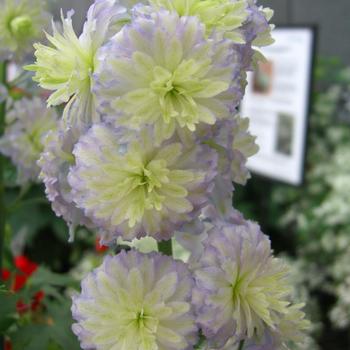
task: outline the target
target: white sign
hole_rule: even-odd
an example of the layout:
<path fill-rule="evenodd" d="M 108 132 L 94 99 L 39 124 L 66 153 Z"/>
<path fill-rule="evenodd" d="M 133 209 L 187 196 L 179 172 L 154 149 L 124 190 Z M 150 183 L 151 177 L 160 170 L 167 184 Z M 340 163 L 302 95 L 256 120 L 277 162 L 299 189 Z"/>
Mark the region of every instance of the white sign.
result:
<path fill-rule="evenodd" d="M 248 166 L 252 171 L 268 177 L 295 185 L 301 184 L 303 180 L 304 164 L 310 95 L 314 40 L 314 31 L 310 28 L 278 28 L 274 30 L 273 35 L 275 43 L 269 47 L 262 49 L 263 53 L 267 59 L 267 63 L 261 63 L 258 70 L 254 73 L 249 74 L 246 94 L 241 107 L 242 116 L 247 116 L 251 119 L 250 130 L 252 134 L 257 136 L 257 143 L 260 147 L 260 151 L 248 161 Z"/>

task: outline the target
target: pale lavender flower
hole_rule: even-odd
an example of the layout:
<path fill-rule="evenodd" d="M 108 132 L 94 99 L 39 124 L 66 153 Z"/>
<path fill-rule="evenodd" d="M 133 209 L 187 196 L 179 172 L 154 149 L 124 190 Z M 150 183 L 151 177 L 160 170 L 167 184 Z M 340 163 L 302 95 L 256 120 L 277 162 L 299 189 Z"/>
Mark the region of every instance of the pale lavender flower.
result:
<path fill-rule="evenodd" d="M 199 259 L 203 252 L 204 247 L 203 242 L 207 239 L 208 235 L 208 224 L 203 221 L 200 217 L 187 224 L 183 225 L 179 230 L 175 232 L 174 238 L 179 245 L 186 254 L 186 258 L 185 262 L 191 267 L 191 269 L 195 267 Z"/>
<path fill-rule="evenodd" d="M 159 146 L 154 145 L 154 135 L 151 129 L 146 129 L 130 138 L 123 139 L 123 128 L 114 129 L 105 124 L 96 124 L 79 140 L 73 152 L 76 158 L 76 166 L 71 169 L 69 176 L 69 182 L 72 188 L 72 194 L 75 202 L 96 225 L 106 231 L 105 240 L 120 237 L 129 240 L 149 235 L 159 240 L 169 239 L 181 225 L 192 220 L 199 215 L 200 209 L 207 205 L 209 193 L 213 185 L 213 179 L 216 174 L 216 154 L 206 146 L 194 145 L 190 148 L 186 148 L 177 139 L 171 139 Z"/>
<path fill-rule="evenodd" d="M 234 46 L 236 51 L 239 52 L 241 59 L 241 71 L 239 80 L 242 89 L 245 90 L 247 83 L 247 71 L 253 71 L 256 67 L 258 62 L 265 59 L 262 53 L 256 48 L 271 45 L 274 41 L 271 35 L 274 25 L 270 25 L 269 22 L 273 15 L 273 11 L 268 8 L 259 7 L 256 0 L 247 0 L 247 10 L 249 14 L 247 20 L 241 28 L 241 32 L 244 38 L 245 44 L 235 44 Z"/>
<path fill-rule="evenodd" d="M 134 350 L 138 349 L 149 350 L 191 350 L 197 341 L 197 329 L 191 303 L 191 294 L 193 286 L 193 279 L 185 264 L 158 253 L 143 254 L 132 250 L 127 253 L 122 252 L 116 256 L 107 256 L 102 265 L 86 276 L 82 283 L 82 294 L 73 297 L 72 316 L 78 322 L 73 325 L 73 331 L 78 336 L 82 349 L 109 350 Z"/>
<path fill-rule="evenodd" d="M 155 125 L 155 139 L 157 143 L 172 136 L 176 130 L 193 132 L 201 124 L 214 124 L 216 120 L 230 117 L 242 96 L 242 92 L 235 79 L 240 73 L 241 66 L 239 62 L 240 58 L 233 50 L 229 41 L 217 41 L 205 38 L 205 26 L 195 17 L 180 17 L 174 12 L 161 11 L 147 15 L 138 15 L 100 51 L 101 62 L 95 78 L 97 82 L 96 91 L 99 95 L 101 105 L 108 110 L 113 111 L 111 119 L 118 125 L 124 125 L 138 130 L 147 124 Z"/>
<path fill-rule="evenodd" d="M 63 218 L 68 224 L 70 231 L 70 240 L 72 240 L 75 228 L 79 225 L 83 225 L 89 228 L 93 227 L 90 220 L 84 216 L 83 211 L 77 208 L 73 201 L 72 197 L 71 188 L 67 179 L 70 168 L 75 164 L 75 159 L 73 153 L 73 147 L 78 140 L 84 129 L 68 127 L 61 123 L 59 129 L 48 133 L 44 141 L 45 146 L 38 163 L 41 169 L 40 177 L 45 185 L 45 190 L 47 197 L 52 204 L 52 208 L 56 215 Z"/>
<path fill-rule="evenodd" d="M 6 115 L 6 123 L 4 135 L 0 139 L 0 152 L 9 157 L 17 168 L 18 172 L 18 177 L 17 181 L 21 184 L 31 181 L 38 182 L 38 178 L 40 170 L 37 164 L 37 162 L 44 147 L 43 142 L 45 136 L 49 130 L 55 130 L 57 127 L 57 114 L 54 109 L 47 109 L 45 103 L 39 98 L 28 99 L 24 98 L 13 103 Z"/>
<path fill-rule="evenodd" d="M 305 332 L 310 328 L 310 322 L 305 319 L 305 314 L 301 310 L 304 306 L 304 304 L 294 304 L 296 305 L 291 305 L 287 308 L 287 312 L 280 318 L 276 322 L 276 329 L 266 329 L 264 333 L 260 339 L 256 337 L 245 342 L 245 346 L 244 349 L 249 350 L 287 350 L 294 349 L 296 345 L 300 345 L 307 344 L 308 338 Z"/>
<path fill-rule="evenodd" d="M 246 181 L 250 178 L 250 174 L 247 165 L 248 158 L 256 154 L 259 148 L 255 142 L 256 137 L 252 136 L 249 131 L 249 118 L 242 118 L 238 115 L 234 117 L 234 118 L 217 122 L 214 126 L 208 127 L 199 137 L 219 154 L 219 173 L 222 178 L 218 181 L 224 181 L 231 187 L 228 183 L 232 181 L 245 186 Z"/>
<path fill-rule="evenodd" d="M 175 239 L 189 254 L 188 262 L 192 269 L 196 268 L 199 260 L 204 250 L 204 244 L 210 232 L 212 232 L 213 227 L 220 227 L 229 223 L 233 225 L 244 225 L 246 222 L 242 214 L 233 208 L 232 203 L 233 186 L 231 181 L 226 179 L 219 175 L 217 175 L 214 180 L 214 187 L 208 197 L 209 201 L 208 205 L 202 209 L 201 214 L 198 219 L 194 220 L 190 223 L 183 226 L 175 233 Z"/>
<path fill-rule="evenodd" d="M 208 234 L 208 238 L 204 244 L 204 252 L 199 261 L 200 267 L 195 272 L 196 287 L 194 291 L 194 302 L 198 316 L 198 322 L 204 334 L 214 348 L 224 347 L 228 341 L 235 341 L 244 338 L 262 337 L 266 329 L 275 330 L 288 312 L 289 302 L 287 298 L 290 289 L 286 281 L 287 270 L 284 264 L 278 259 L 273 257 L 268 237 L 262 234 L 258 225 L 248 221 L 243 225 L 222 224 L 212 229 Z"/>
<path fill-rule="evenodd" d="M 249 157 L 251 157 L 256 154 L 259 150 L 259 146 L 255 143 L 256 137 L 250 134 L 249 130 L 249 118 L 242 118 L 238 115 L 235 120 L 237 127 L 233 130 L 232 158 L 231 169 L 233 176 L 233 181 L 239 184 L 245 185 L 246 181 L 250 178 L 250 174 L 248 169 L 246 165 Z"/>
<path fill-rule="evenodd" d="M 248 0 L 248 4 L 249 4 L 247 9 L 249 13 L 248 18 L 244 26 L 243 25 L 243 30 L 246 41 L 252 44 L 252 46 L 256 46 L 259 47 L 271 45 L 274 41 L 271 35 L 274 25 L 269 24 L 269 21 L 273 18 L 274 11 L 269 8 L 265 8 L 257 5 L 257 0 Z"/>

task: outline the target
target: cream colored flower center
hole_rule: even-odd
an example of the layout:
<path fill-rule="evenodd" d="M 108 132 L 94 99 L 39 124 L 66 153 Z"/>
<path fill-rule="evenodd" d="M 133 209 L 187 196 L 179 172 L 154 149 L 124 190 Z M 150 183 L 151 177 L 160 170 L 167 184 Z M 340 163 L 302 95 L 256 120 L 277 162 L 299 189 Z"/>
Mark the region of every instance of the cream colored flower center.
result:
<path fill-rule="evenodd" d="M 133 189 L 141 189 L 144 194 L 145 202 L 145 207 L 148 209 L 154 208 L 157 210 L 162 210 L 162 203 L 165 197 L 157 194 L 157 190 L 158 190 L 165 184 L 169 183 L 169 179 L 168 176 L 170 172 L 167 168 L 167 164 L 165 160 L 153 160 L 141 168 L 134 176 L 134 184 Z"/>
<path fill-rule="evenodd" d="M 166 167 L 166 161 L 152 161 L 149 165 L 144 167 L 140 176 L 140 186 L 144 186 L 148 193 L 152 192 L 155 188 L 159 188 L 162 186 L 162 182 L 169 182 L 167 175 L 169 174 L 169 170 Z"/>
<path fill-rule="evenodd" d="M 232 294 L 234 303 L 238 303 L 237 302 L 240 297 L 241 291 L 242 278 L 240 278 L 239 275 L 232 285 Z"/>
<path fill-rule="evenodd" d="M 195 130 L 195 124 L 198 123 L 197 106 L 192 95 L 203 89 L 203 82 L 192 76 L 189 80 L 189 76 L 182 73 L 183 68 L 180 64 L 180 67 L 172 73 L 158 66 L 154 71 L 155 79 L 150 85 L 151 89 L 159 96 L 159 101 L 162 112 L 163 118 L 166 123 L 170 122 L 171 118 L 176 118 L 180 124 L 181 127 L 187 126 L 191 130 Z"/>
<path fill-rule="evenodd" d="M 145 330 L 153 334 L 155 334 L 159 323 L 158 319 L 155 318 L 147 314 L 144 309 L 141 309 L 141 311 L 137 313 L 136 318 L 136 323 L 140 332 L 144 331 Z"/>

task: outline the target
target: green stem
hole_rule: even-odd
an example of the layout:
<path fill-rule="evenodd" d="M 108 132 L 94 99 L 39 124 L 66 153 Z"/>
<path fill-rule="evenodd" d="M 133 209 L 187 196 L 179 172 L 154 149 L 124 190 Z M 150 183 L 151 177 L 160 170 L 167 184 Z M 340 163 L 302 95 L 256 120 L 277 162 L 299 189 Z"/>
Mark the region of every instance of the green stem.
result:
<path fill-rule="evenodd" d="M 19 207 L 22 201 L 25 196 L 29 191 L 31 188 L 31 184 L 27 184 L 23 186 L 22 186 L 18 195 L 15 199 L 7 208 L 7 212 L 9 213 L 13 211 Z"/>
<path fill-rule="evenodd" d="M 2 269 L 3 263 L 4 239 L 5 239 L 6 213 L 5 203 L 4 196 L 5 189 L 4 188 L 4 158 L 0 153 L 0 270 Z M 5 127 L 6 100 L 0 104 L 0 137 L 3 135 Z M 7 82 L 6 79 L 7 78 L 6 73 L 7 66 L 6 62 L 2 62 L 4 63 L 0 63 L 0 84 L 6 85 Z"/>
<path fill-rule="evenodd" d="M 6 211 L 4 195 L 5 194 L 4 177 L 4 158 L 0 153 L 0 272 L 3 266 L 4 244 L 5 240 L 6 220 Z M 0 104 L 0 137 L 3 135 L 5 127 L 6 101 Z M 7 82 L 7 64 L 7 62 L 0 63 L 0 83 L 6 86 Z M 0 338 L 0 350 L 4 349 L 4 338 L 2 335 Z"/>
<path fill-rule="evenodd" d="M 166 255 L 171 256 L 172 256 L 172 241 L 170 240 L 166 241 L 162 241 L 158 242 L 158 248 L 159 252 L 161 252 Z"/>
<path fill-rule="evenodd" d="M 246 340 L 241 340 L 238 347 L 238 350 L 243 350 L 244 345 L 245 341 Z"/>

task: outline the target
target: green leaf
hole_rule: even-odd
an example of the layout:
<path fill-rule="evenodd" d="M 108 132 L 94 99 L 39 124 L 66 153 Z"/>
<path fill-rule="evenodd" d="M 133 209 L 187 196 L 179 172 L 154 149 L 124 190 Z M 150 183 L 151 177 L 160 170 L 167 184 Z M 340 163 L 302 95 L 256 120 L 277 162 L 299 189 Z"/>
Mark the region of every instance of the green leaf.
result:
<path fill-rule="evenodd" d="M 80 350 L 79 342 L 71 329 L 72 322 L 73 322 L 70 309 L 71 303 L 69 299 L 65 299 L 61 302 L 48 301 L 47 305 L 47 312 L 35 321 L 41 324 L 29 324 L 19 327 L 16 331 L 11 333 L 10 337 L 13 344 L 13 350 Z"/>
<path fill-rule="evenodd" d="M 30 324 L 19 328 L 17 331 L 11 334 L 11 341 L 13 346 L 13 350 L 24 350 L 22 349 L 31 350 L 45 350 L 48 348 L 48 344 L 50 339 L 50 326 L 41 324 Z"/>
<path fill-rule="evenodd" d="M 62 274 L 54 273 L 44 267 L 40 266 L 38 269 L 33 275 L 30 280 L 29 283 L 32 288 L 37 287 L 38 289 L 42 289 L 46 286 L 63 286 L 61 287 L 75 286 L 77 282 L 70 276 L 65 274 Z"/>
<path fill-rule="evenodd" d="M 53 322 L 50 333 L 53 340 L 62 347 L 62 349 L 76 350 L 80 349 L 79 343 L 76 337 L 71 330 L 71 326 L 73 322 L 71 312 L 71 301 L 66 299 L 66 302 L 62 303 L 56 303 L 56 302 L 48 304 L 48 313 L 52 316 Z"/>
<path fill-rule="evenodd" d="M 3 291 L 3 289 L 0 293 L 0 333 L 3 334 L 12 324 L 16 322 L 17 316 L 16 308 L 17 296 L 14 295 L 9 292 Z"/>

